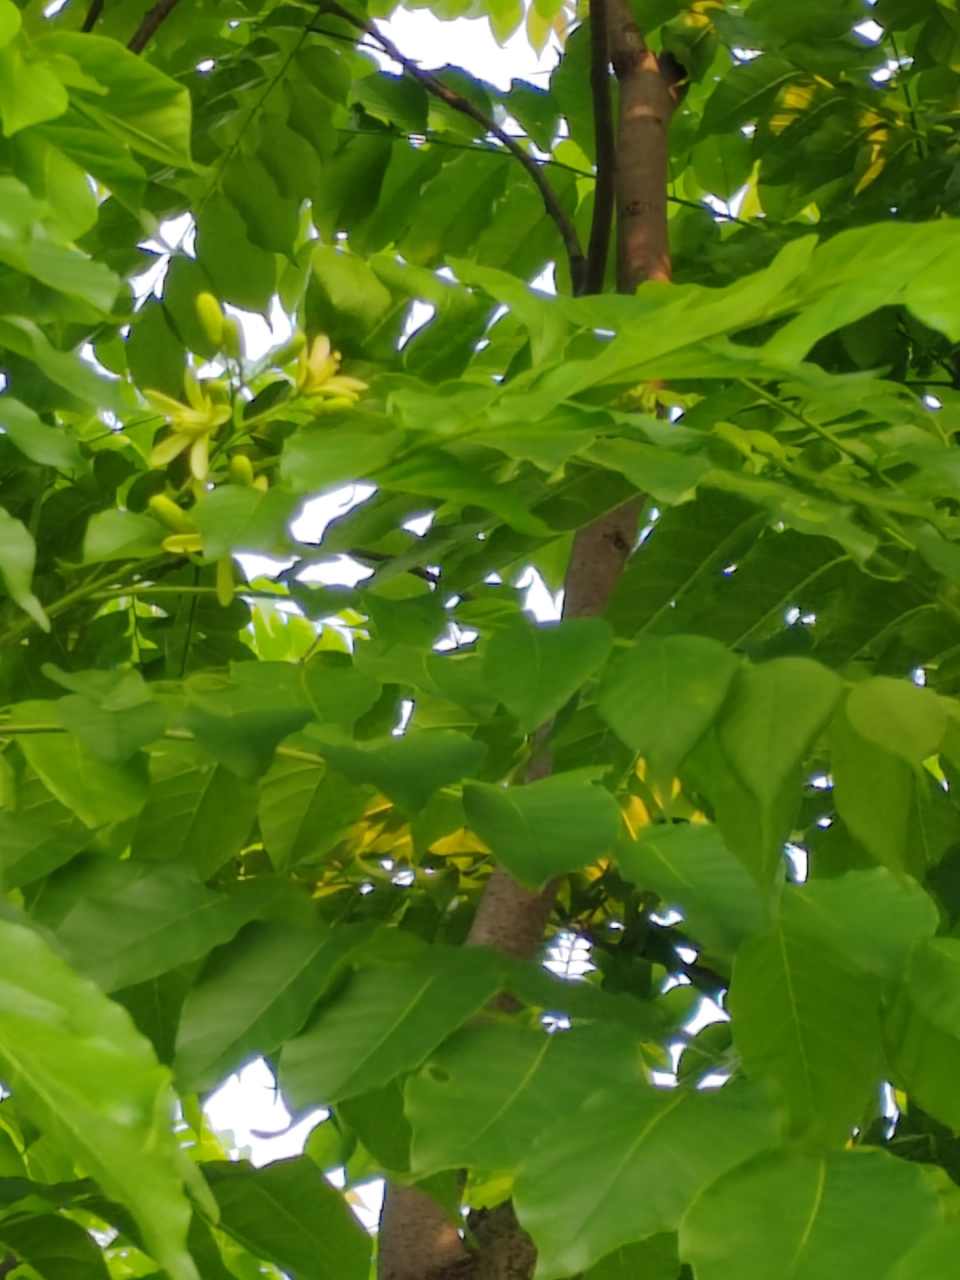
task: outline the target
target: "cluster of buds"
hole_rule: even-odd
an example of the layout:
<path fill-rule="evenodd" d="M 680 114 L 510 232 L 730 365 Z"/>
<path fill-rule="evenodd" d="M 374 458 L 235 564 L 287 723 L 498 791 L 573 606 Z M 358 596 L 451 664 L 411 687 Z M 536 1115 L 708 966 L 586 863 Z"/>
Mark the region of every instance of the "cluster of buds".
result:
<path fill-rule="evenodd" d="M 306 400 L 315 402 L 311 407 L 321 410 L 352 407 L 367 388 L 367 384 L 358 379 L 338 373 L 342 358 L 340 353 L 332 350 L 330 339 L 325 335 L 317 335 L 309 348 L 305 347 L 300 352 L 296 376 L 296 384 L 299 392 Z"/>

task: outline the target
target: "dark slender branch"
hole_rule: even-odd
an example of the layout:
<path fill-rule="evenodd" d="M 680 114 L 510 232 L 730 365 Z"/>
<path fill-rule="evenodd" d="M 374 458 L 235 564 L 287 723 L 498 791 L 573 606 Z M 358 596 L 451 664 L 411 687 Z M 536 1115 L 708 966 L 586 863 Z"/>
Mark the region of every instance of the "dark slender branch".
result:
<path fill-rule="evenodd" d="M 474 119 L 490 134 L 497 138 L 525 168 L 541 195 L 548 214 L 558 227 L 567 252 L 574 295 L 582 293 L 586 262 L 576 229 L 571 218 L 564 209 L 537 161 L 490 117 L 468 98 L 450 89 L 430 73 L 425 71 L 405 55 L 372 24 L 355 17 L 333 0 L 325 0 L 324 9 L 343 18 L 375 41 L 389 57 L 398 63 L 432 95 L 453 109 Z"/>
<path fill-rule="evenodd" d="M 179 0 L 160 0 L 148 11 L 128 45 L 128 49 L 136 54 L 141 53 L 152 38 L 160 26 L 175 8 Z"/>
<path fill-rule="evenodd" d="M 615 201 L 616 159 L 616 142 L 610 78 L 610 49 L 606 0 L 591 0 L 590 15 L 591 41 L 591 69 L 590 76 L 594 118 L 596 165 L 596 181 L 593 213 L 588 247 L 584 292 L 589 295 L 602 292 L 605 280 Z"/>
<path fill-rule="evenodd" d="M 103 11 L 105 0 L 92 0 L 88 11 L 81 28 L 82 32 L 87 33 L 91 32 L 99 19 Z"/>

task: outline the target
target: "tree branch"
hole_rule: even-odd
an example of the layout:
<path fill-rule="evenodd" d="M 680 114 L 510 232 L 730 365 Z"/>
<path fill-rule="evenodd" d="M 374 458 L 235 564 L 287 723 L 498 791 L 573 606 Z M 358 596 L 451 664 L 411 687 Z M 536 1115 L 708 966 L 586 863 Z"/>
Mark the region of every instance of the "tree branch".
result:
<path fill-rule="evenodd" d="M 609 67 L 610 62 L 607 0 L 591 0 L 590 13 L 591 45 L 591 66 L 590 77 L 594 118 L 596 173 L 594 205 L 588 247 L 584 289 L 585 294 L 602 293 L 605 280 L 615 201 L 616 163 L 616 146 Z"/>
<path fill-rule="evenodd" d="M 159 0 L 145 15 L 139 27 L 127 46 L 129 50 L 137 54 L 142 52 L 160 26 L 175 8 L 179 0 Z"/>
<path fill-rule="evenodd" d="M 105 0 L 92 0 L 90 6 L 80 30 L 84 33 L 90 33 L 93 29 L 100 17 L 104 7 Z"/>
<path fill-rule="evenodd" d="M 663 66 L 647 44 L 636 22 L 628 0 L 609 0 L 609 30 L 611 59 L 620 87 L 616 193 L 618 237 L 617 287 L 619 292 L 632 293 L 645 280 L 669 281 L 671 272 L 667 216 L 667 184 L 669 169 L 669 127 L 680 95 L 678 85 L 685 75 L 674 59 L 664 59 Z"/>
<path fill-rule="evenodd" d="M 540 193 L 547 212 L 559 230 L 567 253 L 574 295 L 582 294 L 585 276 L 586 262 L 576 229 L 571 218 L 564 209 L 538 162 L 478 106 L 466 97 L 450 89 L 432 74 L 425 71 L 403 53 L 372 24 L 357 18 L 333 0 L 327 0 L 324 9 L 341 17 L 374 40 L 386 54 L 422 85 L 426 91 L 453 109 L 472 118 L 497 139 L 524 167 Z"/>

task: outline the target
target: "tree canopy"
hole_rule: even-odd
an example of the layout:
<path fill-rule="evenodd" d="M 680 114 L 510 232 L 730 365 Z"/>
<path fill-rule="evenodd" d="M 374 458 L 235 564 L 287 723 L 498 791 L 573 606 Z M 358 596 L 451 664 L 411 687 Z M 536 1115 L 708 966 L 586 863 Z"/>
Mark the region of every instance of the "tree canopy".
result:
<path fill-rule="evenodd" d="M 960 1233 L 960 389 L 960 22 L 951 0 L 580 0 L 434 0 L 436 16 L 485 18 L 502 42 L 523 23 L 533 45 L 563 44 L 548 85 L 492 86 L 453 66 L 429 73 L 379 27 L 389 0 L 67 0 L 0 3 L 0 1082 L 0 1245 L 23 1280 L 254 1280 L 840 1280 L 956 1280 Z M 259 1168 L 229 1159 L 201 1104 L 228 1075 L 262 1055 L 294 1116 L 329 1107 L 301 1156 Z M 542 967 L 544 948 L 565 934 L 590 942 L 594 971 L 564 982 Z M 243 349 L 247 313 L 290 317 L 292 337 L 253 359 Z M 532 566 L 565 603 L 561 622 L 534 620 L 517 581 Z M 379 1176 L 389 1183 L 378 1237 L 350 1213 L 350 1189 Z M 353 485 L 353 500 L 320 530 L 307 503 Z M 364 566 L 355 588 L 323 583 L 341 556 Z"/>

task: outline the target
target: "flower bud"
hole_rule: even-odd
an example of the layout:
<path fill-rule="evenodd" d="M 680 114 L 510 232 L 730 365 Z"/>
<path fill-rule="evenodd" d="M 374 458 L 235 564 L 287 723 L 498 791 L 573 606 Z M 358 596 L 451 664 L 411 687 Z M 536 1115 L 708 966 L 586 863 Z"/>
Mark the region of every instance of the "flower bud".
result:
<path fill-rule="evenodd" d="M 242 334 L 237 323 L 234 319 L 227 317 L 223 321 L 222 347 L 226 355 L 234 359 L 242 359 L 244 351 Z"/>
<path fill-rule="evenodd" d="M 165 494 L 156 494 L 149 499 L 148 507 L 151 513 L 167 527 L 179 534 L 188 534 L 196 532 L 196 525 L 187 513 Z"/>
<path fill-rule="evenodd" d="M 237 453 L 230 458 L 229 469 L 230 477 L 233 482 L 248 487 L 253 487 L 255 482 L 254 472 L 250 460 L 246 455 Z"/>
<path fill-rule="evenodd" d="M 216 580 L 216 593 L 219 604 L 224 608 L 230 607 L 234 597 L 234 582 L 232 557 L 224 556 L 217 559 Z"/>
<path fill-rule="evenodd" d="M 210 343 L 219 350 L 223 346 L 224 336 L 225 319 L 218 300 L 209 292 L 202 292 L 196 298 L 195 305 L 198 318 L 205 335 Z"/>

